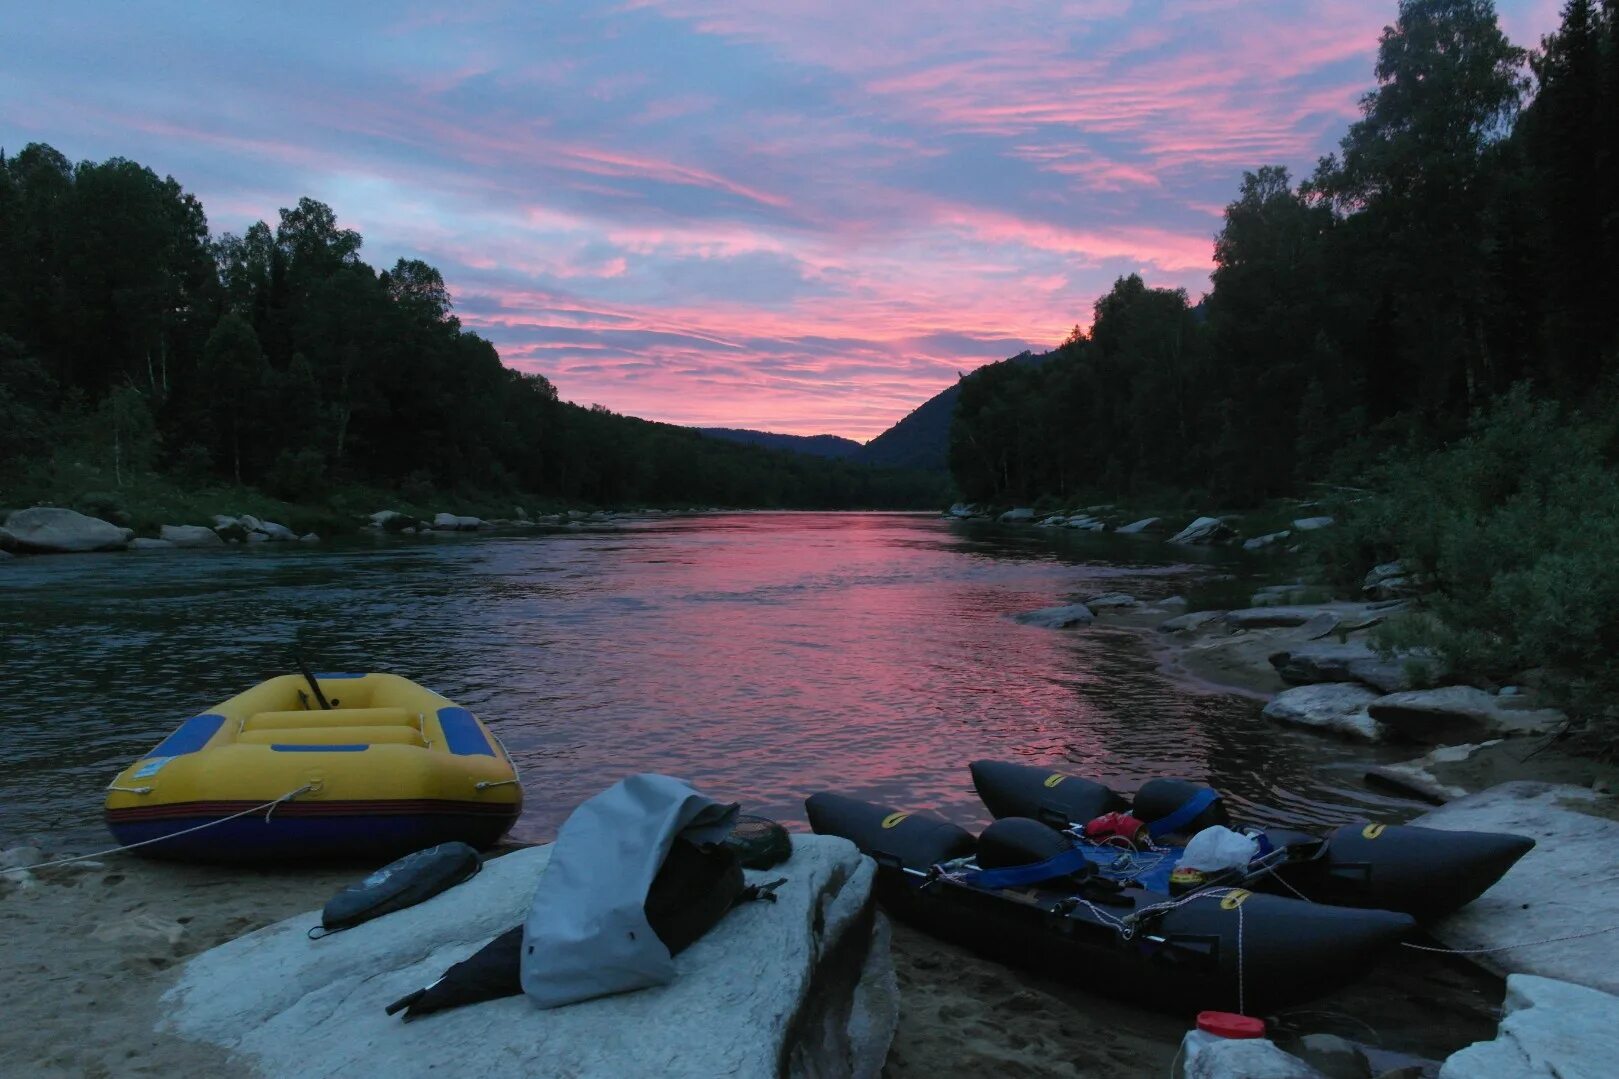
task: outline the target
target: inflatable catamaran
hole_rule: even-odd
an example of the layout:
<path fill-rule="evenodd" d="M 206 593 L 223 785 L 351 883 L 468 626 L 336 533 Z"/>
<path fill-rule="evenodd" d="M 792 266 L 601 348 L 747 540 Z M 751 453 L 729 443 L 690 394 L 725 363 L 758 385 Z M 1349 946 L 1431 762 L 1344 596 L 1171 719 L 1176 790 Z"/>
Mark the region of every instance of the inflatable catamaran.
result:
<path fill-rule="evenodd" d="M 1443 916 L 1478 897 L 1534 845 L 1522 836 L 1365 824 L 1344 826 L 1324 836 L 1289 830 L 1233 826 L 1217 793 L 1183 780 L 1152 780 L 1128 800 L 1099 782 L 1043 768 L 982 760 L 971 765 L 977 792 L 996 819 L 979 837 L 940 817 L 821 792 L 805 802 L 813 830 L 848 838 L 878 862 L 878 896 L 893 913 L 935 934 L 1011 964 L 1040 968 L 1060 977 L 1167 1010 L 1220 1009 L 1255 1014 L 1325 993 L 1364 974 L 1386 949 L 1412 934 L 1420 922 Z M 1243 858 L 1212 871 L 1187 869 L 1187 844 L 1206 832 L 1205 838 L 1228 838 L 1246 852 Z"/>
<path fill-rule="evenodd" d="M 469 710 L 403 677 L 382 672 L 276 676 L 184 722 L 169 737 L 119 774 L 108 788 L 104 817 L 115 839 L 148 855 L 190 860 L 293 862 L 350 857 L 379 864 L 410 852 L 455 840 L 485 848 L 500 839 L 520 815 L 522 796 L 514 766 L 497 739 Z"/>

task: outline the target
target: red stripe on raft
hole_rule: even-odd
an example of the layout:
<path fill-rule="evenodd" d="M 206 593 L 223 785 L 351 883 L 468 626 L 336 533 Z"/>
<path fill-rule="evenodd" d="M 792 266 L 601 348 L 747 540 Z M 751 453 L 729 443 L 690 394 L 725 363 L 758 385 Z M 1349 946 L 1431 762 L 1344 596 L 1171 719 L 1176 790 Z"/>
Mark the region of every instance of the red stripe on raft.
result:
<path fill-rule="evenodd" d="M 496 816 L 514 815 L 520 810 L 521 802 L 475 802 L 425 799 L 393 800 L 352 800 L 277 804 L 273 811 L 275 816 L 287 815 L 300 817 L 426 814 Z M 265 803 L 248 801 L 174 803 L 104 810 L 107 822 L 141 821 L 224 816 L 261 806 Z"/>

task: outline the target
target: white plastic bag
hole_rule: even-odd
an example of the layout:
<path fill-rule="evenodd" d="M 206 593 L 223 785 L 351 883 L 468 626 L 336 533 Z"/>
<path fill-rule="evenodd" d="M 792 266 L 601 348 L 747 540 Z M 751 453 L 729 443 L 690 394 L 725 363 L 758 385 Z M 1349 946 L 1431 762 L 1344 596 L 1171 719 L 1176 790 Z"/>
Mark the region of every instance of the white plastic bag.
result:
<path fill-rule="evenodd" d="M 1177 866 L 1209 873 L 1230 869 L 1245 869 L 1259 853 L 1259 844 L 1256 838 L 1217 825 L 1200 830 L 1188 843 Z"/>

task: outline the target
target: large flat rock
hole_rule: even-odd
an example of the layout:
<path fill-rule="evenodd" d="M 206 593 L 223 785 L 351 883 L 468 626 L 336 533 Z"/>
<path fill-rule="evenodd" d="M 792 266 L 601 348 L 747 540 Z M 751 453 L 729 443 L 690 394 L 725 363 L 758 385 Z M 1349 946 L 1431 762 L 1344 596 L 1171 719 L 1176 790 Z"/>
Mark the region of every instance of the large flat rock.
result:
<path fill-rule="evenodd" d="M 0 532 L 0 546 L 36 553 L 76 553 L 124 549 L 133 535 L 132 531 L 70 509 L 55 507 L 35 507 L 11 512 Z"/>
<path fill-rule="evenodd" d="M 531 848 L 490 861 L 478 876 L 427 902 L 318 941 L 304 936 L 320 915 L 313 910 L 212 949 L 190 961 L 166 997 L 166 1030 L 232 1051 L 268 1076 L 384 1075 L 716 1076 L 877 1076 L 897 1019 L 897 996 L 885 926 L 872 907 L 873 863 L 837 837 L 795 836 L 792 859 L 751 879 L 788 878 L 775 903 L 743 903 L 676 960 L 677 978 L 669 985 L 542 1011 L 521 995 L 456 1009 L 406 1024 L 384 1014 L 386 1004 L 424 985 L 524 918 L 552 848 Z"/>
<path fill-rule="evenodd" d="M 1433 935 L 1453 949 L 1494 948 L 1580 934 L 1619 925 L 1619 889 L 1614 867 L 1619 858 L 1619 821 L 1579 811 L 1603 806 L 1600 796 L 1577 786 L 1521 781 L 1502 784 L 1435 809 L 1412 822 L 1420 826 L 1453 830 L 1506 832 L 1532 837 L 1537 845 L 1482 896 L 1433 928 Z M 1573 982 L 1612 993 L 1619 992 L 1619 931 L 1551 943 L 1537 944 L 1475 956 L 1481 962 L 1504 973 L 1526 973 Z"/>
<path fill-rule="evenodd" d="M 1094 614 L 1089 607 L 1081 603 L 1044 608 L 1015 615 L 1014 620 L 1020 624 L 1053 629 L 1063 629 L 1091 623 L 1094 619 Z"/>
<path fill-rule="evenodd" d="M 1619 997 L 1582 986 L 1529 975 L 1510 975 L 1497 1038 L 1474 1044 L 1450 1056 L 1439 1071 L 1439 1079 L 1504 1079 L 1508 1077 L 1545 1077 L 1549 1079 L 1605 1079 L 1619 1071 Z"/>
<path fill-rule="evenodd" d="M 1382 732 L 1378 724 L 1367 713 L 1366 706 L 1379 698 L 1376 692 L 1352 683 L 1322 683 L 1291 688 L 1275 696 L 1262 710 L 1264 717 L 1278 722 L 1324 730 L 1348 738 L 1373 743 L 1382 741 Z"/>
<path fill-rule="evenodd" d="M 1411 680 L 1404 661 L 1398 658 L 1384 659 L 1363 641 L 1343 643 L 1324 641 L 1299 642 L 1271 655 L 1270 662 L 1284 681 L 1296 685 L 1335 682 L 1358 682 L 1387 694 L 1411 688 Z"/>
<path fill-rule="evenodd" d="M 1526 709 L 1504 705 L 1501 698 L 1475 687 L 1458 685 L 1439 688 L 1391 693 L 1368 706 L 1369 714 L 1398 737 L 1431 745 L 1471 742 L 1510 735 L 1547 733 L 1566 722 L 1565 714 L 1552 709 Z"/>

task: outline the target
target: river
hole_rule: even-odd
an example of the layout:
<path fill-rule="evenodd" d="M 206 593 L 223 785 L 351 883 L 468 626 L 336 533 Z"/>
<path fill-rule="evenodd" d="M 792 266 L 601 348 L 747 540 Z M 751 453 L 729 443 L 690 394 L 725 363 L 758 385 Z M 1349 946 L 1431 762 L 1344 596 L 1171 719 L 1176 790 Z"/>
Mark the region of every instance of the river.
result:
<path fill-rule="evenodd" d="M 55 850 L 99 844 L 101 787 L 185 718 L 268 676 L 290 670 L 297 649 L 318 669 L 387 670 L 411 677 L 472 708 L 498 733 L 520 767 L 527 800 L 516 837 L 546 840 L 575 804 L 629 772 L 673 773 L 749 810 L 798 824 L 805 795 L 827 789 L 948 814 L 971 828 L 987 820 L 970 787 L 966 764 L 979 756 L 1058 764 L 1127 789 L 1154 775 L 1187 775 L 1226 791 L 1238 816 L 1263 823 L 1315 825 L 1408 814 L 1410 805 L 1366 792 L 1336 743 L 1266 724 L 1251 699 L 1189 689 L 1160 673 L 1142 633 L 1104 625 L 1060 633 L 1013 624 L 1012 613 L 1109 590 L 1155 598 L 1196 587 L 1215 573 L 1251 574 L 1253 564 L 1234 552 L 1199 552 L 1142 539 L 1002 528 L 910 514 L 747 513 L 637 519 L 608 529 L 513 535 L 363 536 L 325 545 L 267 544 L 211 550 L 25 558 L 0 567 L 1 692 L 8 744 L 0 780 L 0 838 L 48 832 Z"/>

